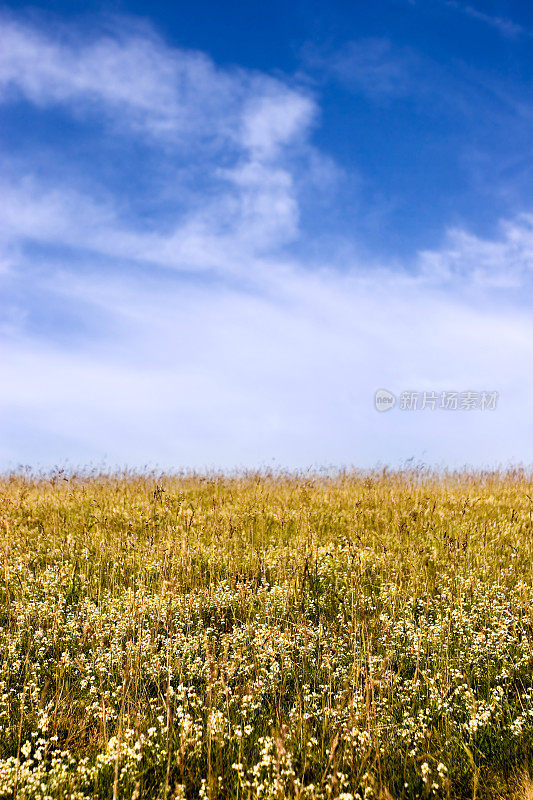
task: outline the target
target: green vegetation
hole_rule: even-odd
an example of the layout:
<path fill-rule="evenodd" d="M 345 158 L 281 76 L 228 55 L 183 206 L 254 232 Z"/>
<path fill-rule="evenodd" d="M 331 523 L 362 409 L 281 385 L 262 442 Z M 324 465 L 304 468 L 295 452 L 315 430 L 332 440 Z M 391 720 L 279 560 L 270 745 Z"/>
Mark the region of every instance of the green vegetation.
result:
<path fill-rule="evenodd" d="M 1 480 L 0 587 L 0 798 L 61 798 L 229 798 L 368 799 L 528 797 L 533 737 L 533 495 L 531 475 L 518 470 L 512 472 L 444 475 L 414 472 L 306 476 L 249 475 L 239 476 L 7 476 Z"/>

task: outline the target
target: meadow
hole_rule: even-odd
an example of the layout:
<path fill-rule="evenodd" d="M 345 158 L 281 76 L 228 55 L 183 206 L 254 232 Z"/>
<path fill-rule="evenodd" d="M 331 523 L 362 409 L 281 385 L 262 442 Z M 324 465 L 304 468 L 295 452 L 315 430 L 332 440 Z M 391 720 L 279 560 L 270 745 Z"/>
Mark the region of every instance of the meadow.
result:
<path fill-rule="evenodd" d="M 54 800 L 167 798 L 341 800 L 487 799 L 533 797 L 529 774 L 533 766 L 533 479 L 527 471 L 442 473 L 410 470 L 317 474 L 168 475 L 100 474 L 5 475 L 0 481 L 0 799 Z"/>

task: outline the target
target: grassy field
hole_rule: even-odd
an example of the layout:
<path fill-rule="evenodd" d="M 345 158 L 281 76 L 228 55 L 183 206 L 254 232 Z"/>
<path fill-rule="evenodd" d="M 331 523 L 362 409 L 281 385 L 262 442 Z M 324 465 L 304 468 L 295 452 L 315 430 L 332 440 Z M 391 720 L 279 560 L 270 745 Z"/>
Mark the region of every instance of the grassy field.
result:
<path fill-rule="evenodd" d="M 368 799 L 533 797 L 528 775 L 533 765 L 533 492 L 531 474 L 519 471 L 438 476 L 420 472 L 287 476 L 268 475 L 220 476 L 8 476 L 1 479 L 0 682 L 0 798 L 235 798 Z"/>

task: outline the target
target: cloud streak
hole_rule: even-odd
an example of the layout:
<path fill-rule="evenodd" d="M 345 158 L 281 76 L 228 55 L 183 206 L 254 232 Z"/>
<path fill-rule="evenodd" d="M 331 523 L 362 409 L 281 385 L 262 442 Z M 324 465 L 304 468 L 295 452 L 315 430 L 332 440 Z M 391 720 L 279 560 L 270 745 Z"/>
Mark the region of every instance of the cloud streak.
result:
<path fill-rule="evenodd" d="M 488 14 L 467 3 L 461 3 L 456 0 L 446 0 L 446 6 L 454 9 L 497 30 L 501 34 L 506 37 L 514 38 L 523 34 L 526 32 L 522 26 L 511 20 L 497 15 Z"/>
<path fill-rule="evenodd" d="M 20 96 L 41 108 L 57 105 L 99 116 L 103 107 L 114 125 L 124 123 L 126 134 L 130 135 L 133 127 L 157 137 L 167 138 L 177 147 L 204 140 L 250 150 L 254 155 L 269 156 L 280 146 L 287 143 L 309 123 L 313 110 L 312 100 L 271 76 L 235 68 L 219 69 L 204 53 L 168 47 L 149 26 L 121 18 L 107 33 L 96 30 L 92 37 L 71 28 L 43 31 L 5 16 L 3 21 L 3 46 L 0 58 L 0 86 L 5 101 Z"/>

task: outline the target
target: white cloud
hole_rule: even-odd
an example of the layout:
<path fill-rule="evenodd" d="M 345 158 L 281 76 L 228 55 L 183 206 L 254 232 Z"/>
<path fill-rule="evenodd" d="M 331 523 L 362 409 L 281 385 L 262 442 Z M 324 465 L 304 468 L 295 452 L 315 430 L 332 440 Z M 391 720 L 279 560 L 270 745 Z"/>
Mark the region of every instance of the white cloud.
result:
<path fill-rule="evenodd" d="M 517 288 L 526 285 L 530 286 L 533 275 L 533 215 L 522 214 L 514 219 L 502 221 L 500 225 L 500 235 L 493 239 L 485 239 L 461 229 L 453 229 L 449 231 L 446 243 L 439 252 L 423 252 L 420 257 L 421 268 L 430 280 L 464 282 L 487 288 Z"/>
<path fill-rule="evenodd" d="M 102 107 L 115 125 L 124 124 L 129 134 L 133 125 L 182 147 L 200 142 L 249 149 L 254 157 L 271 156 L 278 147 L 288 142 L 308 127 L 314 114 L 314 104 L 311 98 L 268 75 L 236 68 L 218 69 L 210 58 L 201 52 L 169 47 L 148 26 L 136 24 L 123 18 L 107 33 L 96 32 L 91 39 L 70 28 L 46 32 L 4 16 L 0 60 L 0 88 L 6 101 L 17 92 L 40 108 L 58 105 L 100 115 Z"/>
<path fill-rule="evenodd" d="M 250 259 L 295 237 L 298 227 L 298 208 L 290 173 L 280 168 L 266 167 L 258 162 L 244 162 L 237 167 L 218 171 L 218 176 L 224 179 L 224 186 L 203 208 L 186 214 L 169 232 L 151 228 L 145 231 L 127 226 L 113 205 L 95 201 L 67 188 L 48 189 L 35 180 L 22 181 L 19 188 L 5 182 L 1 188 L 6 207 L 0 236 L 7 254 L 20 250 L 20 243 L 25 241 L 63 246 L 111 257 L 183 270 L 206 270 L 229 273 L 248 273 Z M 16 263 L 11 257 L 12 270 Z"/>
<path fill-rule="evenodd" d="M 74 31 L 46 33 L 12 20 L 4 20 L 3 47 L 0 63 L 0 86 L 4 86 L 4 102 L 16 91 L 41 108 L 63 103 L 67 112 L 99 113 L 102 108 L 110 125 L 123 127 L 125 135 L 163 136 L 166 148 L 171 143 L 174 154 L 167 157 L 181 162 L 185 176 L 190 148 L 199 150 L 203 169 L 201 194 L 176 221 L 173 228 L 145 230 L 129 226 L 107 195 L 105 202 L 85 196 L 80 188 L 40 182 L 30 175 L 5 182 L 3 192 L 7 207 L 3 237 L 9 249 L 19 239 L 40 242 L 57 242 L 114 257 L 132 259 L 176 268 L 242 271 L 250 257 L 296 238 L 299 218 L 295 184 L 297 170 L 331 181 L 331 166 L 306 140 L 317 109 L 309 94 L 264 74 L 235 69 L 219 69 L 203 54 L 168 47 L 148 28 L 125 29 L 79 41 Z M 298 168 L 287 159 L 285 150 L 296 145 L 302 164 Z"/>
<path fill-rule="evenodd" d="M 28 460 L 39 446 L 58 460 L 68 454 L 81 462 L 106 456 L 111 463 L 212 466 L 266 463 L 272 456 L 285 465 L 394 462 L 413 456 L 431 461 L 489 463 L 524 457 L 524 442 L 530 441 L 526 410 L 533 399 L 533 382 L 528 373 L 533 328 L 529 315 L 508 309 L 474 306 L 436 289 L 383 274 L 381 281 L 333 274 L 309 275 L 295 267 L 268 285 L 268 292 L 249 294 L 244 289 L 176 282 L 62 277 L 63 303 L 72 309 L 87 301 L 114 321 L 114 338 L 73 347 L 39 343 L 19 333 L 3 354 L 2 417 L 9 424 L 2 437 L 8 448 L 3 460 Z M 395 390 L 483 389 L 500 391 L 500 407 L 494 412 L 393 412 L 383 416 L 372 410 L 373 391 L 382 385 Z"/>
<path fill-rule="evenodd" d="M 489 14 L 480 10 L 469 4 L 462 3 L 457 0 L 445 0 L 447 6 L 455 9 L 474 19 L 482 22 L 494 28 L 505 37 L 514 38 L 527 32 L 523 27 L 512 20 L 500 16 Z"/>
<path fill-rule="evenodd" d="M 419 92 L 425 88 L 423 65 L 420 58 L 407 48 L 396 47 L 387 37 L 372 37 L 359 39 L 348 42 L 338 50 L 334 51 L 309 45 L 303 49 L 302 54 L 305 63 L 312 69 L 318 69 L 322 73 L 339 81 L 350 90 L 367 94 L 374 98 L 399 97 Z"/>
<path fill-rule="evenodd" d="M 255 156 L 262 159 L 271 157 L 277 153 L 280 145 L 286 144 L 297 137 L 303 129 L 308 128 L 315 111 L 314 106 L 309 99 L 289 90 L 283 94 L 278 91 L 275 94 L 254 99 L 244 113 L 242 141 Z"/>
<path fill-rule="evenodd" d="M 3 18 L 3 45 L 0 60 L 0 84 L 8 98 L 10 91 L 17 91 L 38 106 L 79 103 L 105 105 L 122 113 L 127 112 L 153 132 L 177 136 L 185 132 L 204 133 L 211 110 L 218 108 L 227 109 L 238 99 L 239 78 L 217 70 L 205 55 L 191 51 L 171 50 L 147 28 L 135 31 L 117 29 L 106 35 L 98 35 L 89 42 L 71 29 L 47 33 L 11 19 Z"/>

